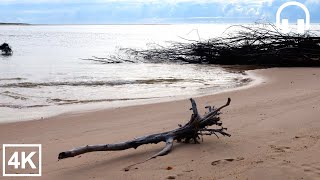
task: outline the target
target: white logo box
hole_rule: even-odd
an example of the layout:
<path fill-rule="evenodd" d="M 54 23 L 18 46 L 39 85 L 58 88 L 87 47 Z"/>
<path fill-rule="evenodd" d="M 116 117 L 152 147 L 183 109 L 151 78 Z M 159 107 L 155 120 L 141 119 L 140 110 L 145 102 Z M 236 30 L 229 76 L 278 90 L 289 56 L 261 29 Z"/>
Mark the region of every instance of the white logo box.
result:
<path fill-rule="evenodd" d="M 42 145 L 40 144 L 3 144 L 3 176 L 8 177 L 37 177 L 41 176 L 42 172 Z M 7 162 L 6 161 L 6 148 L 23 148 L 26 147 L 38 148 L 39 158 L 39 163 L 38 161 L 39 167 L 39 173 L 37 174 L 7 174 L 6 171 Z"/>

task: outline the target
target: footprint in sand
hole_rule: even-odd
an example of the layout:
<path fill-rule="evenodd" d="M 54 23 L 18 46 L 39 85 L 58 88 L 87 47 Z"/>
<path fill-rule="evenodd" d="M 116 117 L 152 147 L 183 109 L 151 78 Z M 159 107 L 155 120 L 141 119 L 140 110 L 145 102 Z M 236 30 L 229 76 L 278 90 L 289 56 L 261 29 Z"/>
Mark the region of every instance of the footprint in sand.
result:
<path fill-rule="evenodd" d="M 318 162 L 316 162 L 314 163 L 298 165 L 290 164 L 290 167 L 292 167 L 296 169 L 297 170 L 303 170 L 303 172 L 311 176 L 318 177 L 320 177 L 320 163 Z"/>
<path fill-rule="evenodd" d="M 318 176 L 320 176 L 320 163 L 313 163 L 311 164 L 302 164 L 302 169 L 303 167 L 304 172 L 312 174 Z"/>
<path fill-rule="evenodd" d="M 239 157 L 235 159 L 231 158 L 229 158 L 221 160 L 217 160 L 212 162 L 211 165 L 215 166 L 221 163 L 231 162 L 236 161 L 241 161 L 245 159 L 243 157 Z"/>
<path fill-rule="evenodd" d="M 167 179 L 176 179 L 176 176 L 168 176 Z"/>
<path fill-rule="evenodd" d="M 313 148 L 311 147 L 315 146 L 320 139 L 320 136 L 318 135 L 297 135 L 292 139 L 295 141 L 294 144 L 291 149 L 293 151 L 304 151 L 306 149 Z"/>
<path fill-rule="evenodd" d="M 282 153 L 290 151 L 291 148 L 289 147 L 284 146 L 280 146 L 270 145 L 270 149 L 271 147 L 275 152 Z"/>

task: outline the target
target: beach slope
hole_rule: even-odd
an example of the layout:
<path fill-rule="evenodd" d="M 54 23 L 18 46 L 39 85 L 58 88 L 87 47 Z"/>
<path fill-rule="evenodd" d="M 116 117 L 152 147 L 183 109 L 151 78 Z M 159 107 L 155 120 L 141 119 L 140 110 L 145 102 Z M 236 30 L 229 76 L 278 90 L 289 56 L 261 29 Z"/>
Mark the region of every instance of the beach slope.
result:
<path fill-rule="evenodd" d="M 252 71 L 257 75 L 265 78 L 260 84 L 246 89 L 237 90 L 204 97 L 196 98 L 199 108 L 204 112 L 204 106 L 209 105 L 219 106 L 225 103 L 229 96 L 232 100 L 231 105 L 222 111 L 221 119 L 232 136 L 228 138 L 204 137 L 204 141 L 200 144 L 181 144 L 175 143 L 173 151 L 169 155 L 161 157 L 137 166 L 128 172 L 122 171 L 126 166 L 144 160 L 162 149 L 163 144 L 142 146 L 135 150 L 128 150 L 120 152 L 96 152 L 82 155 L 78 157 L 59 161 L 57 159 L 59 152 L 89 144 L 100 144 L 117 142 L 152 133 L 156 133 L 173 129 L 189 120 L 191 113 L 189 100 L 176 101 L 98 111 L 64 115 L 37 121 L 22 122 L 0 125 L 0 142 L 12 144 L 22 143 L 43 144 L 43 175 L 40 179 L 75 179 L 79 180 L 96 179 L 166 179 L 170 176 L 177 179 L 315 179 L 320 178 L 320 68 L 273 68 L 269 69 Z"/>

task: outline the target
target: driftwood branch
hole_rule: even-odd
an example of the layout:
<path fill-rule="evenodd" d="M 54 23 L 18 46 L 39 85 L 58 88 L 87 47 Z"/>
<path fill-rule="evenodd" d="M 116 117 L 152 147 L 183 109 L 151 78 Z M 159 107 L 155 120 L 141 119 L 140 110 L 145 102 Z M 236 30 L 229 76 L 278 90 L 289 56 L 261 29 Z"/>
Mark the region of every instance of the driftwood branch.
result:
<path fill-rule="evenodd" d="M 113 144 L 89 145 L 77 148 L 69 151 L 61 152 L 58 157 L 58 159 L 63 159 L 77 156 L 85 153 L 97 151 L 118 151 L 132 148 L 136 149 L 138 147 L 142 145 L 149 144 L 156 144 L 160 142 L 165 142 L 166 144 L 164 148 L 158 153 L 149 158 L 143 162 L 156 158 L 156 157 L 165 155 L 169 153 L 172 149 L 174 141 L 181 142 L 189 143 L 192 141 L 195 143 L 199 143 L 200 136 L 207 135 L 215 135 L 219 134 L 230 137 L 231 135 L 224 131 L 228 130 L 222 127 L 222 123 L 219 118 L 220 112 L 222 109 L 230 105 L 231 100 L 229 97 L 226 104 L 216 109 L 213 107 L 207 108 L 210 110 L 202 117 L 200 116 L 198 111 L 196 102 L 192 99 L 190 99 L 193 113 L 189 122 L 183 126 L 180 125 L 177 129 L 171 131 L 155 134 L 140 137 L 129 141 Z M 206 127 L 213 126 L 213 125 L 221 127 L 217 129 L 209 129 Z"/>

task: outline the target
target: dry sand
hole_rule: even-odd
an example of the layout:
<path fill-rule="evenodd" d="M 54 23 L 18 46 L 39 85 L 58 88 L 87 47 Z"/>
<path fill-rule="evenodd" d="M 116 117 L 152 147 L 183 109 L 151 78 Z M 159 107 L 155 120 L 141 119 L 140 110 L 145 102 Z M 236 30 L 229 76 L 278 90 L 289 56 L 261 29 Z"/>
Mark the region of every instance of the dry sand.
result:
<path fill-rule="evenodd" d="M 189 101 L 187 100 L 128 107 L 69 115 L 63 115 L 38 121 L 23 122 L 0 125 L 0 143 L 30 143 L 35 144 L 39 143 L 43 145 L 43 177 L 31 179 L 75 179 L 79 180 L 96 179 L 166 179 L 170 176 L 177 179 L 303 179 L 320 179 L 320 68 L 275 68 L 265 70 L 255 70 L 254 73 L 265 78 L 264 82 L 256 86 L 250 88 L 203 97 L 197 99 L 199 109 L 209 104 L 216 105 L 224 104 L 228 96 L 232 98 L 232 105 L 223 110 L 221 118 L 232 137 L 228 138 L 205 137 L 202 144 L 175 144 L 173 151 L 168 155 L 147 162 L 128 172 L 123 172 L 123 168 L 133 163 L 146 159 L 161 149 L 164 144 L 142 146 L 135 150 L 128 150 L 120 152 L 101 152 L 85 154 L 79 157 L 58 161 L 57 157 L 59 152 L 83 145 L 109 143 L 127 140 L 142 135 L 174 129 L 178 124 L 187 122 L 191 114 Z M 172 171 L 166 168 L 172 166 Z M 1 177 L 0 179 L 11 179 Z"/>

